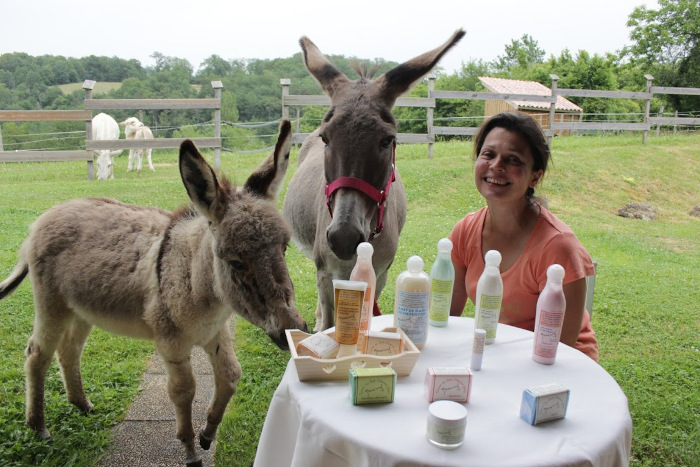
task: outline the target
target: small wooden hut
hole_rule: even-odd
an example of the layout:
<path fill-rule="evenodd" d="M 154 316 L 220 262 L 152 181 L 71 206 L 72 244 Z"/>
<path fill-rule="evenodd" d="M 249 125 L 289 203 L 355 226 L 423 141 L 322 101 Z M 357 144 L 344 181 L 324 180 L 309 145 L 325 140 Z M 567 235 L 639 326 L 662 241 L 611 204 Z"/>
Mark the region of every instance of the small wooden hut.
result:
<path fill-rule="evenodd" d="M 535 118 L 543 129 L 549 129 L 550 104 L 543 102 L 520 100 L 486 100 L 485 105 L 485 117 L 489 117 L 504 111 L 511 111 L 516 110 L 529 114 Z M 538 82 L 517 80 L 489 77 L 478 77 L 482 84 L 490 92 L 498 93 L 525 94 L 544 96 L 551 96 L 551 90 Z M 555 122 L 577 122 L 582 120 L 583 109 L 562 96 L 557 96 L 555 107 Z M 556 131 L 556 134 L 569 135 L 568 130 Z"/>

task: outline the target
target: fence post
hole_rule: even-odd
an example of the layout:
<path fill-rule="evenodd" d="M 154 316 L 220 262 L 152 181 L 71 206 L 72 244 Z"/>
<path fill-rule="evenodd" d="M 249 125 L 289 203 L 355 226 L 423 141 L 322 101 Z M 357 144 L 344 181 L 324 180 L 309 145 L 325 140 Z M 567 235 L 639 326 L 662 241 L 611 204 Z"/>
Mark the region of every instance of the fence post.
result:
<path fill-rule="evenodd" d="M 211 84 L 214 90 L 214 97 L 218 102 L 218 106 L 214 112 L 214 124 L 215 122 L 214 134 L 215 138 L 221 138 L 221 98 L 223 85 L 221 81 L 212 81 Z M 215 158 L 215 169 L 218 170 L 220 169 L 221 161 L 221 150 L 222 144 L 220 143 L 218 147 L 214 148 Z"/>
<path fill-rule="evenodd" d="M 283 78 L 279 80 L 282 87 L 282 119 L 289 119 L 289 109 L 286 103 L 286 97 L 289 96 L 289 88 L 291 83 L 290 79 Z"/>
<path fill-rule="evenodd" d="M 548 137 L 548 144 L 551 146 L 554 135 L 554 130 L 553 128 L 556 111 L 557 89 L 559 77 L 555 74 L 549 74 L 552 81 L 551 92 L 552 98 L 552 102 L 550 103 L 549 120 L 549 129 L 550 133 Z"/>
<path fill-rule="evenodd" d="M 659 111 L 658 116 L 659 117 L 663 117 L 663 114 L 665 106 L 662 104 Z M 660 133 L 661 123 L 657 124 L 656 132 L 656 136 L 659 137 L 660 135 Z"/>
<path fill-rule="evenodd" d="M 645 123 L 649 123 L 650 114 L 650 110 L 651 96 L 646 99 L 645 114 Z M 646 74 L 645 77 L 647 79 L 646 90 L 647 93 L 650 93 L 651 88 L 654 78 L 651 74 Z M 643 144 L 647 143 L 648 130 L 645 130 L 643 134 Z"/>
<path fill-rule="evenodd" d="M 85 91 L 85 101 L 92 99 L 92 91 L 97 81 L 91 80 L 85 80 L 82 87 Z M 94 180 L 94 168 L 93 161 L 91 160 L 87 162 L 87 176 L 90 181 Z M 91 120 L 86 122 L 86 140 L 92 140 L 92 124 Z"/>
<path fill-rule="evenodd" d="M 433 131 L 434 121 L 434 107 L 427 107 L 427 121 L 428 143 L 428 156 L 431 160 L 433 156 L 433 145 L 435 140 L 435 136 Z M 428 98 L 432 98 L 434 92 L 435 76 L 429 76 L 428 79 Z"/>

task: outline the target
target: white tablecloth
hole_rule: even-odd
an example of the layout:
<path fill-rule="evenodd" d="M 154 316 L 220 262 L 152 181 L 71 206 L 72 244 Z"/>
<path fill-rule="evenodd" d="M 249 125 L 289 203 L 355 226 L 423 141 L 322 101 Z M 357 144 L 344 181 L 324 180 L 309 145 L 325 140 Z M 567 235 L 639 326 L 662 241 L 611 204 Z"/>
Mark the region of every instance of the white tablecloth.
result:
<path fill-rule="evenodd" d="M 429 403 L 424 395 L 424 378 L 428 366 L 469 366 L 473 329 L 473 319 L 450 317 L 447 328 L 430 327 L 427 342 L 410 376 L 398 377 L 394 403 L 357 406 L 350 403 L 348 381 L 300 382 L 292 359 L 270 404 L 258 447 L 255 467 L 414 466 L 625 466 L 629 464 L 632 426 L 626 397 L 614 379 L 594 361 L 573 348 L 560 344 L 555 365 L 541 365 L 531 360 L 533 333 L 499 323 L 495 344 L 485 346 L 482 370 L 474 372 L 470 402 L 466 404 L 468 415 L 464 445 L 454 450 L 444 450 L 429 444 L 425 434 Z M 527 387 L 558 382 L 571 390 L 566 418 L 532 426 L 519 417 L 523 390 Z M 393 325 L 393 315 L 373 318 L 372 329 L 380 329 Z"/>

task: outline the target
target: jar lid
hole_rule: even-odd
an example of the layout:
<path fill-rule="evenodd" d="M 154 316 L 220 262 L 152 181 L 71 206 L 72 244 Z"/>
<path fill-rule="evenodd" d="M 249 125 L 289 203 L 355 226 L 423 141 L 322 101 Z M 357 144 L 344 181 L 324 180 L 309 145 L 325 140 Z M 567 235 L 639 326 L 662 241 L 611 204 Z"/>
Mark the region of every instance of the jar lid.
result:
<path fill-rule="evenodd" d="M 466 424 L 466 420 L 468 411 L 463 405 L 453 401 L 445 400 L 439 400 L 430 404 L 429 409 L 429 420 L 433 423 L 447 427 L 451 427 L 460 426 Z"/>

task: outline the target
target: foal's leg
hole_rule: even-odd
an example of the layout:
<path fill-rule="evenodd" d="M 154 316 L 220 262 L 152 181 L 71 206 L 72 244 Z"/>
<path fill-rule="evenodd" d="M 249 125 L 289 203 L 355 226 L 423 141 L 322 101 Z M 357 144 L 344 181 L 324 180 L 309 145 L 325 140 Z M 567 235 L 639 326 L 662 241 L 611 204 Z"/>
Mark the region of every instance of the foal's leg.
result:
<path fill-rule="evenodd" d="M 149 169 L 154 172 L 155 171 L 154 167 L 152 163 L 152 149 L 147 149 L 146 151 L 148 166 L 149 164 Z"/>
<path fill-rule="evenodd" d="M 241 367 L 235 355 L 227 322 L 211 342 L 204 346 L 213 368 L 215 383 L 215 391 L 208 407 L 206 426 L 199 433 L 201 447 L 208 450 L 215 437 L 217 428 L 221 421 L 229 401 L 236 391 L 237 385 L 242 373 Z"/>
<path fill-rule="evenodd" d="M 93 408 L 93 404 L 88 400 L 84 392 L 81 375 L 80 365 L 82 351 L 93 326 L 75 315 L 72 321 L 64 333 L 59 345 L 57 354 L 63 380 L 69 402 L 79 408 L 83 413 L 87 413 Z"/>
<path fill-rule="evenodd" d="M 43 293 L 35 286 L 34 291 L 35 312 L 34 327 L 32 335 L 29 339 L 25 351 L 26 359 L 25 363 L 26 385 L 26 423 L 40 438 L 47 439 L 51 436 L 46 428 L 44 404 L 45 383 L 46 375 L 63 334 L 70 323 L 72 313 L 59 297 L 50 300 L 45 297 L 55 294 L 49 292 Z"/>
<path fill-rule="evenodd" d="M 135 150 L 131 149 L 133 150 L 129 150 L 127 172 L 132 170 L 133 168 L 133 164 L 136 156 L 135 155 Z"/>
<path fill-rule="evenodd" d="M 194 431 L 192 423 L 192 405 L 195 395 L 196 383 L 191 364 L 191 347 L 183 349 L 174 343 L 170 345 L 164 342 L 158 342 L 157 347 L 159 352 L 164 361 L 168 374 L 168 391 L 169 397 L 174 406 L 176 421 L 176 437 L 182 442 L 186 452 L 186 462 L 188 466 L 201 466 L 201 457 L 196 453 L 194 438 Z"/>
<path fill-rule="evenodd" d="M 143 151 L 144 150 L 140 149 L 136 151 L 136 171 L 140 173 L 142 166 Z"/>

